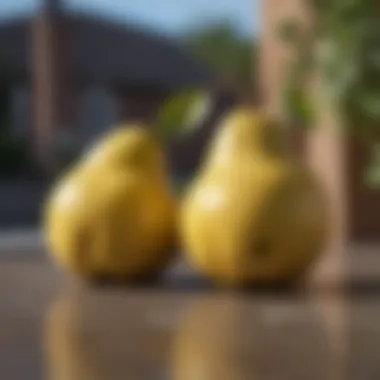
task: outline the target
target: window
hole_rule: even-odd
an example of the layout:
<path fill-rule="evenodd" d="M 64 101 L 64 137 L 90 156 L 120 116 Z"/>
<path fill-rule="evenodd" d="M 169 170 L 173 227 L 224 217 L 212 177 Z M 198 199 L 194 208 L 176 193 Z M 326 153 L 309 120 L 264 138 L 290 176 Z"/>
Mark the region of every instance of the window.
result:
<path fill-rule="evenodd" d="M 81 115 L 80 126 L 84 132 L 85 139 L 91 139 L 102 133 L 117 121 L 117 103 L 115 98 L 112 93 L 103 87 L 93 87 L 84 92 L 82 99 L 82 106 L 80 111 Z"/>

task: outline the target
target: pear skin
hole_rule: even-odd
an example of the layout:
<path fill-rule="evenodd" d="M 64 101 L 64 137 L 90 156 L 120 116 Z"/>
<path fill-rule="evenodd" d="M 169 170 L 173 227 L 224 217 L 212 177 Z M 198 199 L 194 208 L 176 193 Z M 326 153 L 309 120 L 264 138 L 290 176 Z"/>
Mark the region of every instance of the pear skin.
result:
<path fill-rule="evenodd" d="M 93 147 L 83 159 L 56 184 L 46 202 L 44 225 L 47 244 L 53 257 L 58 264 L 73 273 L 86 278 L 106 277 L 116 279 L 132 279 L 151 276 L 157 273 L 165 267 L 173 256 L 177 237 L 176 224 L 176 202 L 166 177 L 164 157 L 159 145 L 143 126 L 125 126 L 112 131 Z"/>
<path fill-rule="evenodd" d="M 250 109 L 242 108 L 231 112 L 222 123 L 211 145 L 203 167 L 185 195 L 181 212 L 181 237 L 189 260 L 199 271 L 223 285 L 232 286 L 243 286 L 251 284 L 270 285 L 285 284 L 300 278 L 315 261 L 324 247 L 328 234 L 328 207 L 325 195 L 320 186 L 311 173 L 302 165 L 293 160 L 287 148 L 282 130 L 276 125 Z"/>

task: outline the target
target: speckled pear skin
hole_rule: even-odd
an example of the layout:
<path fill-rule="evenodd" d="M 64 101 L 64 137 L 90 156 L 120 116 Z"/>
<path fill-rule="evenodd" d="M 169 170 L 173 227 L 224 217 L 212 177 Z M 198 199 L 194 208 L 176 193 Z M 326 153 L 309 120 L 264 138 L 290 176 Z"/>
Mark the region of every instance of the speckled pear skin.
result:
<path fill-rule="evenodd" d="M 328 236 L 328 206 L 324 192 L 309 170 L 291 158 L 283 132 L 277 125 L 249 108 L 238 108 L 229 113 L 223 121 L 210 147 L 203 166 L 184 197 L 181 213 L 181 237 L 190 262 L 202 273 L 223 285 L 232 286 L 285 284 L 302 277 L 321 252 Z"/>
<path fill-rule="evenodd" d="M 163 269 L 171 260 L 177 240 L 177 225 L 176 221 L 177 205 L 166 176 L 165 161 L 161 147 L 144 126 L 121 126 L 108 134 L 96 144 L 80 162 L 75 166 L 55 185 L 46 201 L 44 223 L 46 242 L 56 263 L 70 272 L 89 279 L 106 278 L 113 279 L 132 280 L 153 276 Z"/>

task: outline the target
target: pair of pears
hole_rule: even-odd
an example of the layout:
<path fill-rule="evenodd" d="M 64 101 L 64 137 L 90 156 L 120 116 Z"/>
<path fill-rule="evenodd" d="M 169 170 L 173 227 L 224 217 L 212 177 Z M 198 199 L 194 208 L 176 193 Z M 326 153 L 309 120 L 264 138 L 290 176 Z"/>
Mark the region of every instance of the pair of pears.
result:
<path fill-rule="evenodd" d="M 65 177 L 49 198 L 46 217 L 46 230 L 51 250 L 62 265 L 85 277 L 139 278 L 156 274 L 164 268 L 174 256 L 178 236 L 190 260 L 199 271 L 220 283 L 231 286 L 241 286 L 252 282 L 268 284 L 293 280 L 301 276 L 321 251 L 327 236 L 327 208 L 323 192 L 311 174 L 300 164 L 293 162 L 286 148 L 285 139 L 278 127 L 248 108 L 240 108 L 231 112 L 223 121 L 212 143 L 203 166 L 185 195 L 179 211 L 167 177 L 164 155 L 158 143 L 144 127 L 121 128 L 111 133 L 90 151 L 86 158 Z"/>

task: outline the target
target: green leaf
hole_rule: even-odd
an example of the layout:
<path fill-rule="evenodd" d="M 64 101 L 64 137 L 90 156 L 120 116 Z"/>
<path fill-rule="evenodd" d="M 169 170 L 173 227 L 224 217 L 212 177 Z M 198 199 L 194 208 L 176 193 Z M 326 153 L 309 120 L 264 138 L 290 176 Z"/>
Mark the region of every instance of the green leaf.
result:
<path fill-rule="evenodd" d="M 313 103 L 310 92 L 307 91 L 307 89 L 297 85 L 293 83 L 289 83 L 285 88 L 284 95 L 284 102 L 286 107 L 287 115 L 291 122 L 296 125 L 302 127 L 306 128 L 312 126 L 315 119 L 315 111 Z"/>
<path fill-rule="evenodd" d="M 207 117 L 212 107 L 212 99 L 210 95 L 206 94 L 198 94 L 189 105 L 188 111 L 186 113 L 184 122 L 183 127 L 183 132 L 190 132 L 201 125 L 203 120 Z"/>
<path fill-rule="evenodd" d="M 170 97 L 164 104 L 160 110 L 156 122 L 159 133 L 165 138 L 169 139 L 189 129 L 193 125 L 203 116 L 202 113 L 206 111 L 201 108 L 203 100 L 205 103 L 206 95 L 203 90 L 195 89 L 191 89 L 179 92 Z"/>

